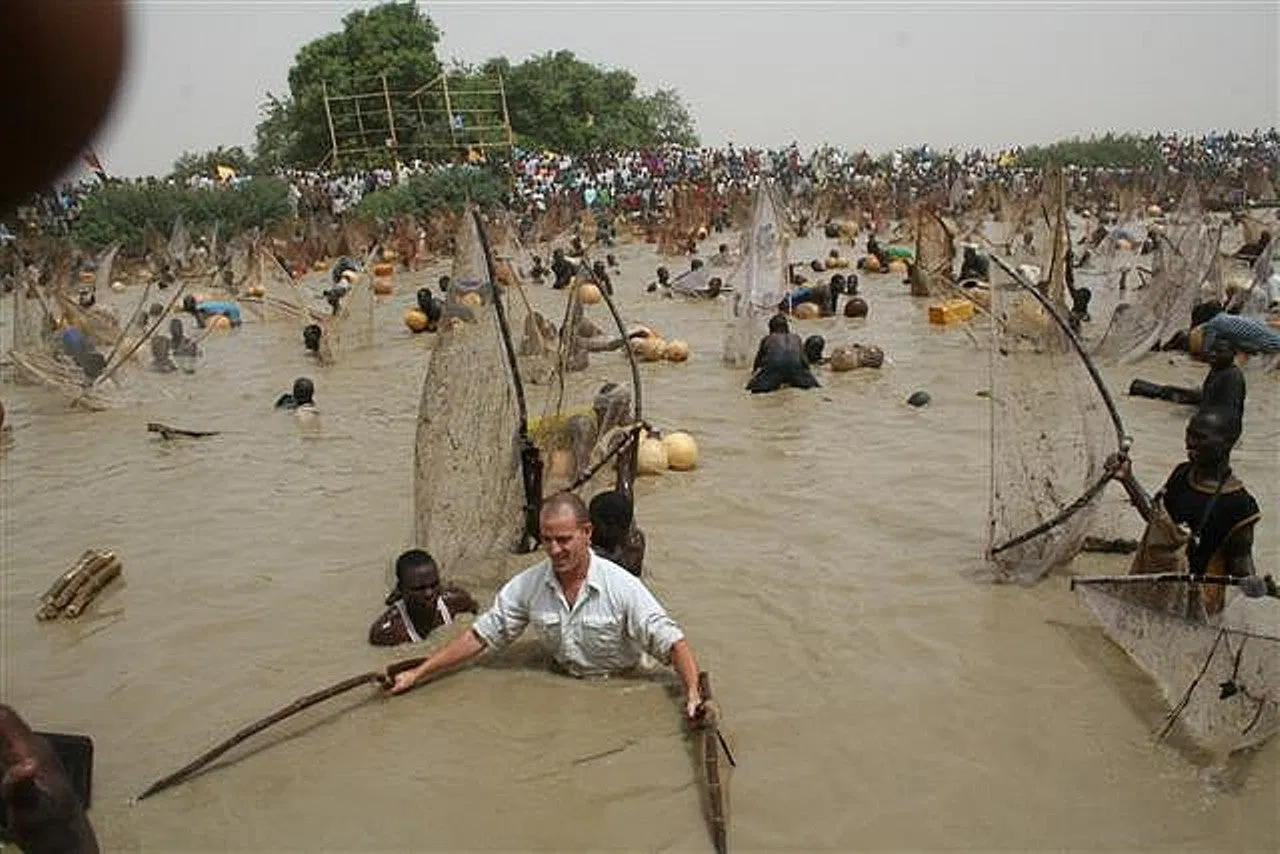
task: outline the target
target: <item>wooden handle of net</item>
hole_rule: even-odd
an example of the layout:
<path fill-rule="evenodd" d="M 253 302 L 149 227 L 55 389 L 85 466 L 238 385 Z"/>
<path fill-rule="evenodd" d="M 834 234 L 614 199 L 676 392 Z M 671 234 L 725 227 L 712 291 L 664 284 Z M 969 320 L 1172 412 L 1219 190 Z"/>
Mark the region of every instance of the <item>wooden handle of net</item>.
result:
<path fill-rule="evenodd" d="M 176 771 L 154 782 L 135 799 L 140 801 L 182 782 L 242 742 L 273 725 L 310 707 L 363 685 L 374 683 L 386 688 L 397 673 L 416 667 L 424 661 L 424 656 L 392 663 L 383 671 L 372 671 L 345 679 L 326 688 L 303 697 L 244 728 Z"/>

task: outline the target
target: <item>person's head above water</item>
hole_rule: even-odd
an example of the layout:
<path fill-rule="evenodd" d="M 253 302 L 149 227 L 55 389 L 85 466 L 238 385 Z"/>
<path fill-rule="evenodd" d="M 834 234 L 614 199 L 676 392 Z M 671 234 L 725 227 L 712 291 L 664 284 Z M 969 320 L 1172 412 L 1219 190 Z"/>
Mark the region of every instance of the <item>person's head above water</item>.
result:
<path fill-rule="evenodd" d="M 825 346 L 825 340 L 823 336 L 814 334 L 806 338 L 803 345 L 806 359 L 811 364 L 817 364 L 822 361 L 823 353 Z"/>
<path fill-rule="evenodd" d="M 196 310 L 197 304 L 195 297 L 189 294 L 183 297 L 183 309 L 189 312 L 193 312 Z"/>
<path fill-rule="evenodd" d="M 1234 363 L 1236 355 L 1236 346 L 1231 339 L 1223 335 L 1214 336 L 1212 345 L 1206 355 L 1208 363 L 1213 367 L 1219 369 L 1226 368 Z"/>
<path fill-rule="evenodd" d="M 440 586 L 439 570 L 435 559 L 425 550 L 415 548 L 403 552 L 397 559 L 395 564 L 396 586 L 387 597 L 386 604 L 391 605 L 398 599 L 426 598 L 437 591 Z"/>
<path fill-rule="evenodd" d="M 322 335 L 322 330 L 319 325 L 314 323 L 307 326 L 303 329 L 303 337 L 304 347 L 309 351 L 314 352 L 318 351 L 319 346 Z"/>
<path fill-rule="evenodd" d="M 292 393 L 293 398 L 296 405 L 301 406 L 314 403 L 314 385 L 311 379 L 304 377 L 296 378 L 293 384 Z"/>
<path fill-rule="evenodd" d="M 102 354 L 95 351 L 90 351 L 84 353 L 78 360 L 79 364 L 86 375 L 90 380 L 96 380 L 106 368 L 106 359 Z"/>
<path fill-rule="evenodd" d="M 1192 309 L 1191 316 L 1191 326 L 1195 327 L 1207 322 L 1224 311 L 1224 307 L 1221 302 L 1214 300 L 1196 304 Z"/>
<path fill-rule="evenodd" d="M 789 324 L 786 317 L 780 314 L 775 314 L 769 321 L 768 325 L 769 333 L 774 334 L 785 334 L 789 332 Z"/>
<path fill-rule="evenodd" d="M 590 547 L 593 528 L 588 509 L 579 496 L 568 492 L 560 492 L 549 497 L 542 504 L 539 515 L 540 540 L 555 572 L 559 575 L 585 573 L 590 563 Z"/>
<path fill-rule="evenodd" d="M 442 293 L 447 293 L 451 283 L 451 278 L 447 275 L 442 275 L 438 281 L 438 286 Z"/>
<path fill-rule="evenodd" d="M 616 548 L 624 542 L 633 522 L 634 516 L 634 508 L 631 499 L 625 494 L 615 489 L 597 494 L 592 499 L 589 506 L 589 515 L 593 530 L 591 541 L 598 548 L 610 550 Z"/>
<path fill-rule="evenodd" d="M 1240 431 L 1240 424 L 1234 413 L 1225 409 L 1212 408 L 1198 410 L 1188 422 L 1185 433 L 1185 445 L 1187 457 L 1193 468 L 1205 473 L 1217 472 L 1229 463 L 1229 455 Z"/>
<path fill-rule="evenodd" d="M 182 341 L 185 334 L 183 325 L 180 318 L 175 317 L 170 319 L 169 329 L 173 344 L 176 345 Z"/>
<path fill-rule="evenodd" d="M 657 278 L 660 283 L 665 284 L 669 281 L 670 273 L 668 269 L 664 266 L 659 266 L 656 271 Z"/>

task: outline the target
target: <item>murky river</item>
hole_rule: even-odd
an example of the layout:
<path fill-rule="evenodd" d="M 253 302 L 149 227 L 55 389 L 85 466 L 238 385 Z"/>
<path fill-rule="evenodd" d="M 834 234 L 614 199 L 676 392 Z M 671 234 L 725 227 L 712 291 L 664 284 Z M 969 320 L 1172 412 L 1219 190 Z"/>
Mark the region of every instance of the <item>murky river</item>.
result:
<path fill-rule="evenodd" d="M 521 649 L 391 701 L 363 688 L 266 732 L 193 781 L 134 806 L 131 796 L 239 728 L 298 697 L 416 650 L 376 651 L 364 639 L 386 592 L 390 560 L 410 543 L 414 421 L 431 342 L 407 333 L 398 319 L 418 283 L 401 276 L 396 294 L 378 307 L 379 346 L 324 370 L 306 365 L 294 326 L 247 325 L 211 338 L 196 376 L 130 372 L 147 401 L 115 412 L 75 413 L 42 388 L 4 386 L 14 443 L 1 460 L 3 697 L 40 729 L 91 734 L 97 746 L 93 820 L 106 850 L 198 851 L 346 850 L 711 850 L 677 706 L 660 681 L 573 682 L 532 664 Z M 799 332 L 881 344 L 890 358 L 883 370 L 821 375 L 822 390 L 748 396 L 743 375 L 720 366 L 724 306 L 663 299 L 642 289 L 658 261 L 642 243 L 618 250 L 626 268 L 616 284 L 624 316 L 692 343 L 690 363 L 642 365 L 649 420 L 694 433 L 702 447 L 699 470 L 640 480 L 637 517 L 648 535 L 647 580 L 687 631 L 703 667 L 712 672 L 738 763 L 730 784 L 732 850 L 1135 849 L 1276 850 L 1280 845 L 1277 744 L 1211 773 L 1150 736 L 1164 713 L 1155 690 L 1100 632 L 1057 575 L 1033 589 L 979 583 L 987 508 L 988 380 L 980 326 L 935 328 L 895 275 L 864 281 L 870 319 L 799 322 Z M 1280 569 L 1280 379 L 1250 373 L 1247 425 L 1235 465 L 1264 508 L 1255 551 L 1261 568 Z M 1185 409 L 1122 396 L 1132 377 L 1196 385 L 1204 372 L 1178 356 L 1107 371 L 1135 443 L 1136 473 L 1153 490 L 1181 456 Z M 126 577 L 78 622 L 36 623 L 36 597 L 85 547 L 116 549 Z M 315 377 L 322 423 L 308 431 L 271 404 L 301 373 Z M 212 439 L 165 442 L 144 430 L 148 420 L 223 432 Z M 1128 558 L 1086 556 L 1076 571 L 1124 572 Z M 827 242 L 813 238 L 794 247 L 797 258 L 825 254 Z M 903 402 L 917 388 L 930 391 L 933 404 L 917 411 Z"/>

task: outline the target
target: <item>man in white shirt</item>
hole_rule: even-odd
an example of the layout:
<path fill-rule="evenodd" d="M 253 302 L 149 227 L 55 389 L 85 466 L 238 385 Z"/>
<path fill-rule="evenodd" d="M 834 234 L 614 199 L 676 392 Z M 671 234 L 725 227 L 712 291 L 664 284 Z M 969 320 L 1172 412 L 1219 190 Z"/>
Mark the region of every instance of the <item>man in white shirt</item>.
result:
<path fill-rule="evenodd" d="M 692 720 L 698 716 L 701 699 L 697 684 L 698 664 L 682 631 L 638 578 L 619 566 L 594 554 L 591 549 L 592 528 L 587 508 L 578 496 L 561 492 L 544 502 L 539 518 L 542 543 L 548 559 L 518 574 L 499 590 L 492 607 L 475 621 L 470 629 L 427 658 L 419 667 L 397 675 L 390 690 L 394 695 L 408 690 L 417 682 L 470 661 L 488 649 L 504 649 L 532 624 L 539 638 L 559 665 L 573 675 L 584 676 L 623 672 L 637 666 L 643 652 L 673 666 L 685 687 L 687 716 Z"/>

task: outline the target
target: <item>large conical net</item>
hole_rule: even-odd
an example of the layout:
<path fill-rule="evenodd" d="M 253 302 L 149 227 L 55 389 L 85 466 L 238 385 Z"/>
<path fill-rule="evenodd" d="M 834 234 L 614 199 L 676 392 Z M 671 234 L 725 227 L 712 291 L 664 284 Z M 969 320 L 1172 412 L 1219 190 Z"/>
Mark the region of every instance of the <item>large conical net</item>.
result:
<path fill-rule="evenodd" d="M 467 583 L 493 587 L 509 575 L 511 555 L 519 549 L 525 525 L 525 493 L 518 436 L 520 415 L 513 375 L 494 301 L 495 291 L 475 217 L 467 214 L 460 224 L 446 308 L 448 316 L 466 315 L 471 320 L 445 324 L 425 376 L 420 401 L 415 448 L 415 542 L 434 556 L 445 576 Z"/>
<path fill-rule="evenodd" d="M 1220 620 L 1200 621 L 1149 606 L 1153 600 L 1169 599 L 1167 587 L 1201 587 L 1181 581 L 1136 581 L 1132 575 L 1115 580 L 1084 579 L 1072 586 L 1080 599 L 1099 622 L 1106 636 L 1122 648 L 1157 685 L 1170 709 L 1165 728 L 1179 727 L 1200 747 L 1222 755 L 1260 744 L 1280 729 L 1280 636 L 1242 624 L 1230 606 Z M 1240 603 L 1252 608 L 1280 609 L 1280 601 Z M 1171 597 L 1186 601 L 1187 595 Z"/>
<path fill-rule="evenodd" d="M 450 288 L 444 303 L 446 321 L 424 382 L 416 443 L 415 517 L 417 542 L 433 554 L 449 576 L 494 587 L 515 569 L 513 557 L 536 546 L 536 509 L 543 497 L 566 488 L 587 500 L 604 489 L 630 488 L 641 403 L 635 362 L 625 343 L 622 320 L 602 283 L 592 282 L 586 258 L 572 286 L 564 291 L 526 289 L 520 281 L 517 246 L 506 231 L 498 247 L 490 247 L 478 216 L 469 211 L 460 224 Z M 588 283 L 597 289 L 586 300 Z"/>
<path fill-rule="evenodd" d="M 1054 284 L 1054 273 L 1045 285 L 1019 281 L 1001 267 L 993 270 L 991 289 L 991 465 L 988 556 L 998 579 L 1032 584 L 1051 570 L 1071 560 L 1084 542 L 1106 482 L 1103 470 L 1106 457 L 1119 447 L 1117 426 L 1105 404 L 1098 384 L 1065 328 L 1063 303 L 1044 294 L 1063 288 Z M 1060 231 L 1049 257 L 1061 257 L 1064 231 Z M 1034 287 L 1053 313 L 1029 289 Z M 1066 216 L 1059 205 L 1057 217 Z"/>
<path fill-rule="evenodd" d="M 773 191 L 766 182 L 757 187 L 751 224 L 745 234 L 741 265 L 729 279 L 733 289 L 725 341 L 724 358 L 726 363 L 736 368 L 749 367 L 760 338 L 767 333 L 768 319 L 774 314 L 787 289 L 787 242 Z"/>
<path fill-rule="evenodd" d="M 1164 344 L 1180 329 L 1186 329 L 1191 310 L 1199 298 L 1201 287 L 1209 277 L 1221 232 L 1205 223 L 1195 183 L 1189 183 L 1167 234 L 1158 237 L 1153 261 L 1151 278 L 1144 285 L 1128 290 L 1127 301 L 1116 306 L 1105 334 L 1095 350 L 1099 354 L 1128 364 L 1143 358 L 1155 347 Z"/>

